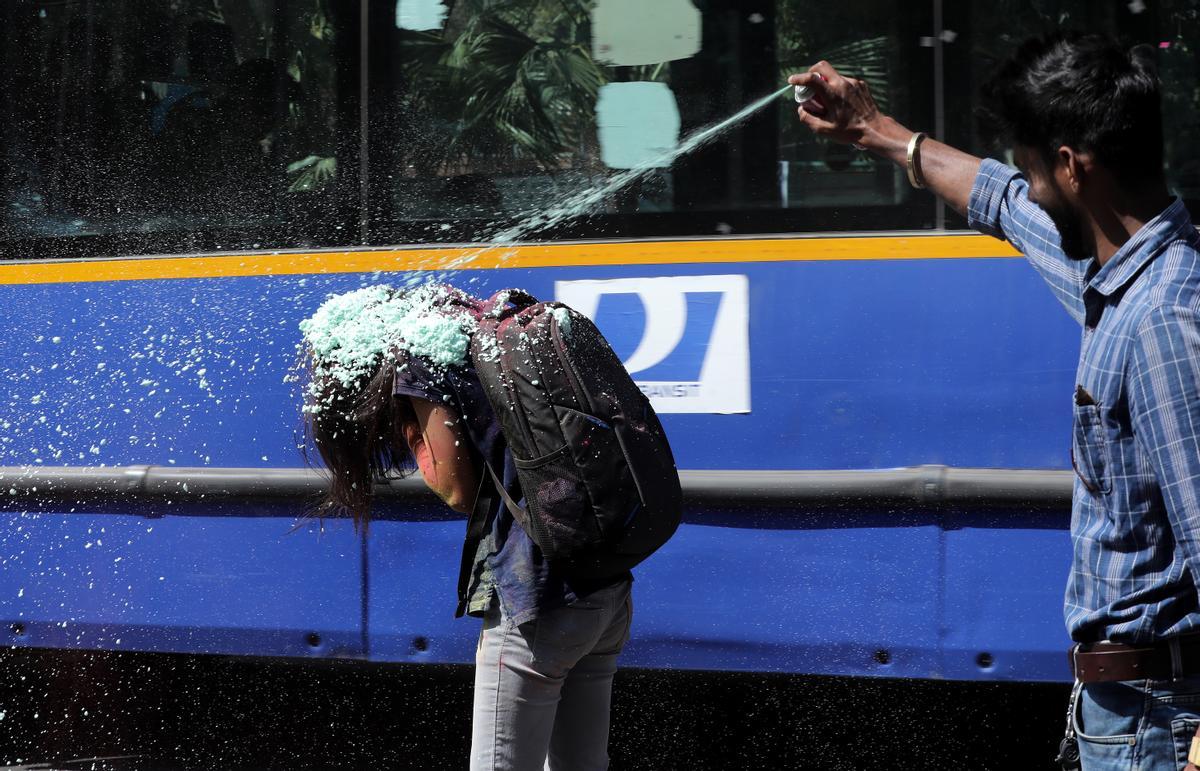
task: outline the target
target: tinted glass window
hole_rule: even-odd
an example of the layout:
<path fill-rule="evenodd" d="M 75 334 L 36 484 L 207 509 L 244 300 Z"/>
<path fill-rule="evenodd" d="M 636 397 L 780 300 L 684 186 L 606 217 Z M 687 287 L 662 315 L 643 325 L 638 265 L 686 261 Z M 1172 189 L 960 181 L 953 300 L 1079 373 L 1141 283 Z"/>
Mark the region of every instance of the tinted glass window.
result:
<path fill-rule="evenodd" d="M 0 194 L 0 239 L 245 230 L 309 219 L 322 210 L 339 171 L 335 148 L 337 69 L 333 48 L 338 35 L 322 1 L 280 6 L 266 0 L 232 3 L 193 0 L 157 3 L 114 0 L 108 2 L 6 3 L 3 12 L 3 80 L 4 172 Z"/>
<path fill-rule="evenodd" d="M 872 0 L 819 8 L 797 0 L 695 3 L 685 0 L 650 5 L 632 0 L 504 0 L 497 2 L 421 3 L 372 5 L 371 179 L 373 239 L 382 242 L 481 238 L 636 167 L 651 168 L 642 178 L 601 195 L 586 217 L 565 221 L 539 235 L 680 235 L 929 226 L 933 218 L 933 199 L 913 194 L 895 168 L 853 150 L 819 140 L 796 124 L 793 98 L 787 92 L 706 144 L 676 158 L 673 154 L 700 130 L 716 125 L 784 85 L 786 76 L 824 58 L 869 81 L 878 97 L 904 118 L 927 111 L 928 99 L 912 84 L 928 82 L 930 56 L 919 44 L 920 15 Z"/>
<path fill-rule="evenodd" d="M 803 71 L 817 61 L 827 60 L 841 73 L 867 81 L 881 109 L 905 122 L 925 119 L 924 102 L 919 94 L 928 93 L 924 63 L 930 58 L 927 50 L 922 50 L 918 36 L 905 34 L 894 4 L 878 2 L 812 4 L 792 1 L 779 3 L 778 37 L 781 75 Z M 854 148 L 814 136 L 788 109 L 781 114 L 781 187 L 784 206 L 825 207 L 854 207 L 899 205 L 915 197 L 904 173 L 890 162 Z"/>
<path fill-rule="evenodd" d="M 980 87 L 995 70 L 1028 37 L 1062 28 L 1103 32 L 1117 37 L 1126 45 L 1146 44 L 1156 49 L 1163 96 L 1165 155 L 1168 181 L 1174 192 L 1190 202 L 1194 212 L 1200 200 L 1200 158 L 1195 149 L 1200 146 L 1200 62 L 1196 49 L 1200 34 L 1200 0 L 1168 0 L 1164 2 L 1121 2 L 1097 3 L 1080 0 L 1007 0 L 1003 2 L 975 2 L 947 8 L 946 26 L 955 32 L 955 41 L 946 45 L 946 89 L 948 137 L 979 155 L 996 152 L 981 143 L 974 117 Z"/>
<path fill-rule="evenodd" d="M 1200 0 L 1169 0 L 1161 5 L 1154 18 L 1154 34 L 1150 41 L 1158 48 L 1160 72 L 1164 85 L 1164 124 L 1168 178 L 1175 192 L 1193 203 L 1192 212 L 1200 212 Z"/>

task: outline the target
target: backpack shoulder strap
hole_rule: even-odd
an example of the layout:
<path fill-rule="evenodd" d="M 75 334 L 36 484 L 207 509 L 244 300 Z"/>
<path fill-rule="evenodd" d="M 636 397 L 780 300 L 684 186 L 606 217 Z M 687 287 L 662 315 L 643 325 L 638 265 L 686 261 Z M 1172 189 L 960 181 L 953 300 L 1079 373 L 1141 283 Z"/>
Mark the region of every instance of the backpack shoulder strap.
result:
<path fill-rule="evenodd" d="M 464 616 L 469 599 L 467 595 L 471 575 L 478 547 L 484 536 L 494 499 L 490 489 L 491 480 L 485 476 L 481 481 L 467 524 L 467 532 L 462 551 L 457 591 L 458 606 L 454 617 Z"/>
<path fill-rule="evenodd" d="M 482 478 L 467 524 L 467 532 L 462 551 L 457 592 L 458 596 L 458 606 L 455 617 L 464 616 L 469 599 L 467 594 L 479 544 L 484 538 L 496 495 L 502 499 L 510 512 L 519 523 L 525 523 L 527 514 L 510 495 L 490 462 L 483 461 L 489 475 Z"/>
<path fill-rule="evenodd" d="M 518 522 L 524 522 L 528 515 L 526 511 L 522 509 L 506 490 L 499 476 L 490 463 L 485 463 L 491 479 L 497 492 L 501 497 L 509 511 Z"/>

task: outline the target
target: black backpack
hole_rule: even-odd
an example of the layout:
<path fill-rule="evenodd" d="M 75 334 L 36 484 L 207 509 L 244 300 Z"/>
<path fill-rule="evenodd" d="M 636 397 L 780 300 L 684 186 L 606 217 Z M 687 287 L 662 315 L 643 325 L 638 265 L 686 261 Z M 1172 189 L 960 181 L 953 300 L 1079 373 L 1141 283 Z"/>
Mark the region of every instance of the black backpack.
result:
<path fill-rule="evenodd" d="M 498 293 L 475 310 L 478 326 L 471 339 L 470 357 L 484 391 L 497 416 L 515 464 L 526 506 L 522 508 L 507 494 L 496 470 L 487 463 L 490 479 L 516 520 L 548 559 L 571 577 L 596 580 L 620 575 L 645 559 L 670 538 L 680 524 L 682 504 L 678 473 L 665 433 L 652 407 L 591 320 L 560 302 L 543 303 L 518 289 Z M 478 505 L 468 537 L 482 537 Z"/>

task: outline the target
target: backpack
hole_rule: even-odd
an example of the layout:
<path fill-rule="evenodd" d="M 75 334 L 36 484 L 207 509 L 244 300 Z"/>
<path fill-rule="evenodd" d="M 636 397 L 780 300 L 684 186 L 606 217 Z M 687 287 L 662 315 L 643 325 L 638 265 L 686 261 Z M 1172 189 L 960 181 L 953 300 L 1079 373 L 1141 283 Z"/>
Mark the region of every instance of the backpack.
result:
<path fill-rule="evenodd" d="M 470 358 L 510 449 L 526 504 L 523 508 L 507 494 L 497 471 L 487 464 L 489 477 L 511 513 L 549 561 L 574 578 L 595 579 L 615 577 L 637 565 L 669 539 L 681 522 L 682 504 L 679 477 L 666 435 L 651 405 L 590 319 L 559 302 L 542 303 L 523 291 L 502 291 L 474 309 L 478 325 L 471 338 Z M 471 522 L 468 534 L 482 536 L 483 522 Z"/>

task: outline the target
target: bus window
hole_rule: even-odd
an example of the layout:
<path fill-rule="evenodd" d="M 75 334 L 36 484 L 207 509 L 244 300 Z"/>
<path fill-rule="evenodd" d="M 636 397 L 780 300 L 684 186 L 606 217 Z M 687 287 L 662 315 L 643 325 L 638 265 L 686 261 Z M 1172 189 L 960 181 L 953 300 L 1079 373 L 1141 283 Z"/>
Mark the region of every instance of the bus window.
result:
<path fill-rule="evenodd" d="M 3 111 L 5 171 L 0 183 L 0 241 L 89 236 L 113 237 L 178 234 L 198 249 L 206 246 L 198 234 L 215 233 L 215 247 L 227 232 L 244 232 L 312 219 L 324 209 L 338 171 L 334 131 L 336 76 L 333 25 L 319 1 L 285 12 L 268 0 L 232 4 L 197 0 L 169 3 L 114 2 L 6 3 L 3 12 Z"/>
<path fill-rule="evenodd" d="M 882 111 L 896 116 L 903 121 L 910 114 L 920 123 L 920 110 L 912 111 L 914 93 L 928 93 L 927 81 L 915 76 L 913 49 L 920 50 L 917 37 L 901 34 L 899 9 L 890 2 L 858 2 L 842 3 L 780 2 L 777 37 L 782 72 L 802 71 L 816 61 L 827 60 L 841 73 L 867 81 Z M 915 195 L 904 174 L 890 162 L 823 138 L 817 138 L 788 111 L 783 111 L 780 130 L 783 144 L 780 162 L 782 205 L 805 207 L 852 207 L 899 205 Z"/>
<path fill-rule="evenodd" d="M 530 238 L 695 236 L 932 227 L 936 208 L 929 194 L 915 192 L 891 165 L 815 137 L 796 123 L 795 104 L 788 93 L 710 143 L 675 159 L 669 153 L 697 131 L 718 123 L 786 84 L 786 76 L 824 58 L 871 83 L 880 100 L 901 119 L 927 124 L 931 58 L 918 42 L 927 31 L 928 8 L 915 13 L 878 0 L 820 4 L 789 0 L 681 2 L 677 19 L 636 13 L 636 4 L 577 0 L 512 0 L 500 3 L 456 3 L 434 30 L 396 24 L 396 6 L 372 5 L 368 36 L 370 55 L 370 240 L 375 243 L 483 240 L 588 188 L 601 186 L 619 170 L 642 164 L 653 169 L 637 181 L 609 193 L 580 216 L 528 234 Z M 648 52 L 660 38 L 659 59 Z"/>
<path fill-rule="evenodd" d="M 1175 193 L 1190 203 L 1194 218 L 1200 214 L 1200 88 L 1200 0 L 1169 0 L 1157 5 L 1154 34 L 1149 41 L 1159 50 L 1159 67 L 1164 86 L 1163 103 L 1165 144 L 1168 181 Z"/>
<path fill-rule="evenodd" d="M 1060 29 L 1095 31 L 1115 36 L 1126 45 L 1147 45 L 1156 50 L 1162 91 L 1165 159 L 1168 182 L 1173 192 L 1183 198 L 1194 212 L 1200 212 L 1200 159 L 1195 151 L 1200 144 L 1200 62 L 1195 45 L 1200 36 L 1200 0 L 1172 0 L 1152 3 L 1115 1 L 1100 4 L 1083 0 L 980 2 L 947 5 L 946 27 L 957 32 L 954 41 L 946 45 L 946 123 L 949 140 L 978 154 L 1004 155 L 1006 149 L 985 146 L 974 117 L 981 86 L 1002 62 L 1027 38 Z"/>

